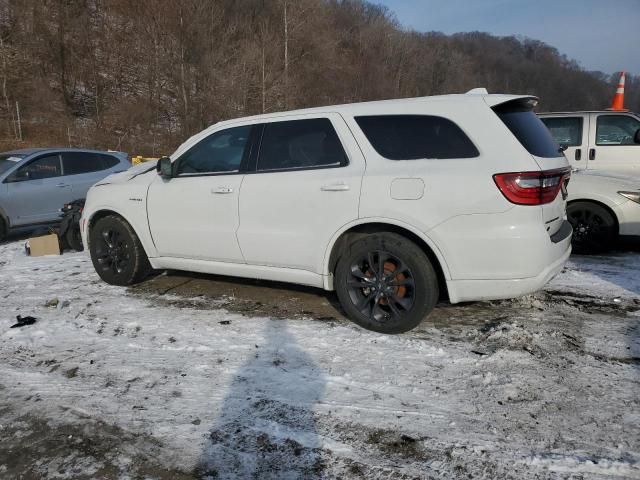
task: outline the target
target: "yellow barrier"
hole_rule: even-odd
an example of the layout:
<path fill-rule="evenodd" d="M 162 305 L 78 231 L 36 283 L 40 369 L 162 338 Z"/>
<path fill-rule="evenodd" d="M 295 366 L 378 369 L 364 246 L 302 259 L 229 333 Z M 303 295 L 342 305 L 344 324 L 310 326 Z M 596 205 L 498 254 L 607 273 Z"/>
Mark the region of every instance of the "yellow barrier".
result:
<path fill-rule="evenodd" d="M 152 157 L 144 157 L 140 155 L 136 156 L 132 156 L 131 159 L 133 165 L 136 165 L 145 162 L 152 161 L 156 161 L 160 158 Z"/>

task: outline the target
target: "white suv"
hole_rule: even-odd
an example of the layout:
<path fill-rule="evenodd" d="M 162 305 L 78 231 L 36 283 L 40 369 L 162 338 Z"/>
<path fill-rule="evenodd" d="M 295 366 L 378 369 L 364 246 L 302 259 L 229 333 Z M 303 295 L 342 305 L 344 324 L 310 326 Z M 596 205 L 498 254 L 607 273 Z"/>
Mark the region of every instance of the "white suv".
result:
<path fill-rule="evenodd" d="M 170 157 L 161 158 L 152 170 L 142 165 L 97 184 L 89 192 L 82 219 L 82 235 L 98 273 L 108 284 L 125 285 L 140 281 L 153 269 L 176 269 L 298 283 L 336 291 L 347 316 L 363 327 L 385 333 L 400 333 L 415 327 L 442 297 L 454 302 L 515 297 L 538 290 L 560 270 L 569 255 L 572 229 L 565 216 L 566 185 L 571 173 L 566 159 L 532 109 L 537 100 L 531 96 L 467 94 L 332 106 L 222 121 L 189 139 Z"/>

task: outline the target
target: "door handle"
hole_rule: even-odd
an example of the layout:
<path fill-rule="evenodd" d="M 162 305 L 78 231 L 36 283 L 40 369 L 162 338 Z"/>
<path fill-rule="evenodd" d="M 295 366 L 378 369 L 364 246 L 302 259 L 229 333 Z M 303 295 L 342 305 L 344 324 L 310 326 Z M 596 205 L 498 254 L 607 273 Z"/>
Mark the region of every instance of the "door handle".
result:
<path fill-rule="evenodd" d="M 218 194 L 229 194 L 233 192 L 233 188 L 226 186 L 222 187 L 218 187 L 214 189 L 211 190 L 211 193 Z"/>
<path fill-rule="evenodd" d="M 349 185 L 342 183 L 338 184 L 334 184 L 326 185 L 321 186 L 321 190 L 324 191 L 347 191 L 350 189 Z"/>
<path fill-rule="evenodd" d="M 576 161 L 580 161 L 581 159 L 581 149 L 579 148 L 575 150 L 575 159 Z"/>
<path fill-rule="evenodd" d="M 62 183 L 58 183 L 57 185 L 56 183 L 56 187 L 61 188 L 67 187 L 70 185 Z"/>
<path fill-rule="evenodd" d="M 589 160 L 595 160 L 596 156 L 596 152 L 595 148 L 591 148 L 590 150 L 589 148 Z"/>

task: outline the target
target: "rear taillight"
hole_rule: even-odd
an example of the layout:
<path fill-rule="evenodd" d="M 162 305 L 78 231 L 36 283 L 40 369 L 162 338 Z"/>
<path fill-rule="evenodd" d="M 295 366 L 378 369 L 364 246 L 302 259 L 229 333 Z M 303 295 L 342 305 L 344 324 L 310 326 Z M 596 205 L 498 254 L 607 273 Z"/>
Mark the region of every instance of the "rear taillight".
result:
<path fill-rule="evenodd" d="M 520 172 L 496 174 L 493 177 L 496 184 L 506 199 L 512 203 L 520 205 L 541 205 L 553 202 L 562 188 L 564 197 L 566 198 L 566 186 L 569 180 L 571 173 L 570 167 L 561 169 L 532 172 Z"/>

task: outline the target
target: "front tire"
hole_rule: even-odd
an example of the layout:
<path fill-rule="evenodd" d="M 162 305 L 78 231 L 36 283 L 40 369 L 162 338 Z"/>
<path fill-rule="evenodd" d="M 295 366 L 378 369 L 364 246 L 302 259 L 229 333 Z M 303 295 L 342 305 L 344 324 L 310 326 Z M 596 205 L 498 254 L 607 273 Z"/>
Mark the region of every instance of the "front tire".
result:
<path fill-rule="evenodd" d="M 0 217 L 0 242 L 4 241 L 8 234 L 8 228 L 6 223 L 3 218 Z"/>
<path fill-rule="evenodd" d="M 109 215 L 98 220 L 91 228 L 89 234 L 89 249 L 94 267 L 99 276 L 106 282 L 113 285 L 125 286 L 140 282 L 151 273 L 151 268 L 148 258 L 137 236 L 130 225 L 121 217 L 114 215 Z"/>
<path fill-rule="evenodd" d="M 71 225 L 65 234 L 65 240 L 71 249 L 78 251 L 83 251 L 83 247 L 80 229 L 79 225 Z"/>
<path fill-rule="evenodd" d="M 393 233 L 376 233 L 357 240 L 349 245 L 338 261 L 335 273 L 335 284 L 338 297 L 342 306 L 351 320 L 366 329 L 388 334 L 404 333 L 416 327 L 433 309 L 438 299 L 439 293 L 437 276 L 432 265 L 427 256 L 418 246 L 404 237 Z"/>
<path fill-rule="evenodd" d="M 567 217 L 573 228 L 572 248 L 574 253 L 583 254 L 594 254 L 603 253 L 612 249 L 615 243 L 617 236 L 617 227 L 616 220 L 612 214 L 606 209 L 600 205 L 592 202 L 578 201 L 569 204 L 567 207 Z"/>

